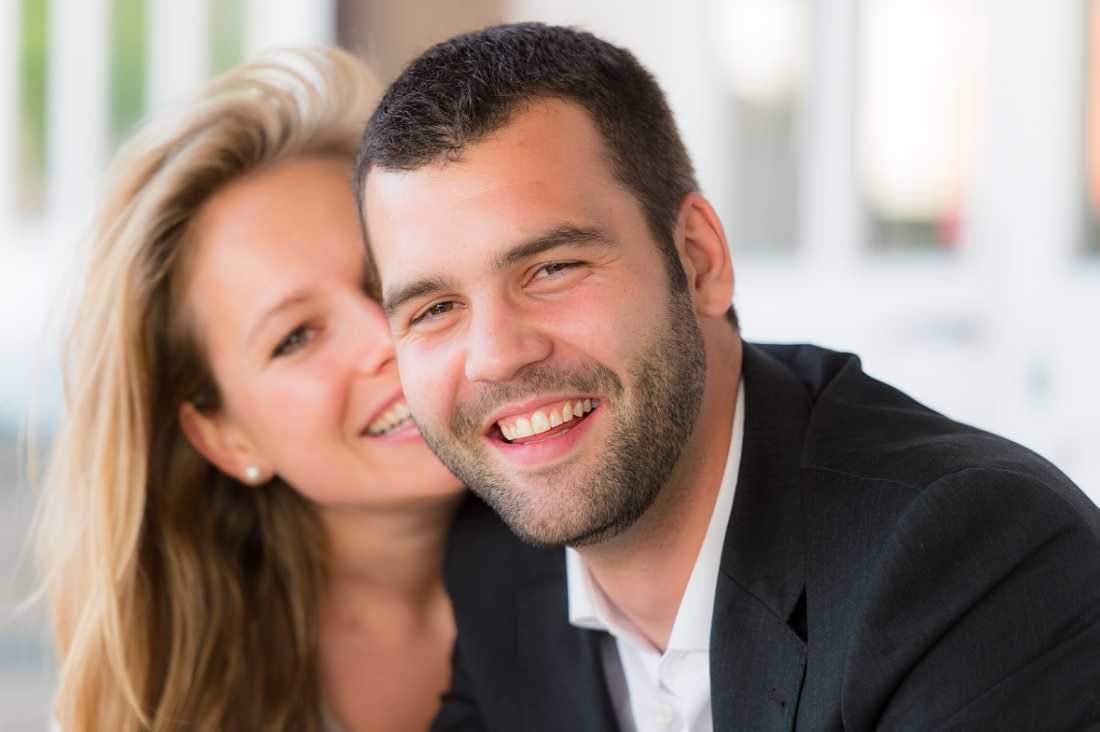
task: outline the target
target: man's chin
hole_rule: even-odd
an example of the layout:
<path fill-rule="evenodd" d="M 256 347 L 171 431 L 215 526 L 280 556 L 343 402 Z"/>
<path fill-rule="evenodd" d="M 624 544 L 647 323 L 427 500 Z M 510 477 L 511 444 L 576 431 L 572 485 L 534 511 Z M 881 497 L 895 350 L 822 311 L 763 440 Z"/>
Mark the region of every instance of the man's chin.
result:
<path fill-rule="evenodd" d="M 566 546 L 576 548 L 598 544 L 621 533 L 626 529 L 614 523 L 595 527 L 571 527 L 532 525 L 524 522 L 514 521 L 502 516 L 502 518 L 516 536 L 527 544 L 541 548 L 562 548 Z"/>
<path fill-rule="evenodd" d="M 613 521 L 599 527 L 594 528 L 585 533 L 576 536 L 562 544 L 573 548 L 581 548 L 601 544 L 626 532 L 636 522 Z"/>
<path fill-rule="evenodd" d="M 616 479 L 609 480 L 606 469 L 595 469 L 578 456 L 566 463 L 538 468 L 518 469 L 488 451 L 468 452 L 450 449 L 455 441 L 436 441 L 429 436 L 428 441 L 445 465 L 490 506 L 518 538 L 530 545 L 546 548 L 594 546 L 626 532 L 648 509 L 656 495 L 657 490 L 640 490 L 636 485 L 626 489 Z"/>
<path fill-rule="evenodd" d="M 590 508 L 581 506 L 575 501 L 566 501 L 568 505 L 575 506 L 572 510 L 561 511 L 561 503 L 548 507 L 542 507 L 510 498 L 514 493 L 502 495 L 494 491 L 483 492 L 475 488 L 476 492 L 491 506 L 515 535 L 527 544 L 543 548 L 580 547 L 596 545 L 621 534 L 634 524 L 641 512 L 625 507 L 613 515 L 603 511 L 597 517 Z"/>

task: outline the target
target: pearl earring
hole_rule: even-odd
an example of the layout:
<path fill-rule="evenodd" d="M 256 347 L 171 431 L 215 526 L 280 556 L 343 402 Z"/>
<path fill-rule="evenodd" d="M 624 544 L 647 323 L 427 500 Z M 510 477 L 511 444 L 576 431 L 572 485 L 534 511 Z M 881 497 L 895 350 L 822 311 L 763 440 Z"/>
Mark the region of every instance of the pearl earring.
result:
<path fill-rule="evenodd" d="M 250 465 L 245 468 L 244 473 L 247 482 L 254 484 L 258 483 L 262 475 L 261 469 L 258 466 Z"/>

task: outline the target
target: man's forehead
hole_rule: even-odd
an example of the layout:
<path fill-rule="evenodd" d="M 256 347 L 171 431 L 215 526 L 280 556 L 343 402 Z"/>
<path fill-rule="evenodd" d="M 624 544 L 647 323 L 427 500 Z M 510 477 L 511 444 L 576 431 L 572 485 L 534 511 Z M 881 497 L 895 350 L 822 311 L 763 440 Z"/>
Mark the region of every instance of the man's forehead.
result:
<path fill-rule="evenodd" d="M 601 136 L 587 111 L 575 103 L 548 98 L 526 106 L 499 129 L 464 147 L 456 157 L 433 162 L 408 171 L 374 167 L 367 172 L 364 190 L 366 206 L 372 209 L 372 201 L 384 200 L 385 205 L 390 206 L 417 195 L 431 194 L 452 204 L 463 198 L 491 195 L 497 190 L 520 186 L 575 184 L 577 176 L 586 175 L 614 182 Z"/>
<path fill-rule="evenodd" d="M 488 264 L 498 251 L 559 225 L 597 226 L 607 219 L 601 212 L 607 205 L 595 197 L 585 197 L 582 190 L 549 186 L 545 181 L 531 179 L 502 182 L 497 184 L 468 188 L 451 196 L 425 195 L 422 190 L 414 196 L 389 195 L 367 200 L 368 237 L 384 284 L 394 272 L 423 266 L 424 262 L 451 262 Z"/>
<path fill-rule="evenodd" d="M 369 240 L 384 289 L 396 279 L 447 276 L 446 267 L 475 264 L 487 266 L 494 252 L 561 223 L 595 223 L 604 218 L 601 208 L 607 206 L 607 186 L 619 187 L 604 156 L 602 140 L 587 112 L 575 104 L 552 99 L 528 106 L 501 129 L 466 148 L 458 159 L 425 165 L 410 171 L 375 168 L 367 174 L 364 187 L 364 210 Z"/>
<path fill-rule="evenodd" d="M 507 245 L 509 236 L 522 236 L 524 227 L 537 221 L 529 203 L 534 200 L 545 201 L 552 196 L 545 183 L 536 179 L 477 180 L 440 178 L 431 171 L 422 169 L 408 173 L 381 173 L 368 185 L 365 198 L 365 209 L 368 236 L 383 282 L 394 270 L 419 269 L 426 263 L 459 260 L 469 262 L 473 257 L 484 258 L 492 248 Z"/>
<path fill-rule="evenodd" d="M 593 226 L 590 216 L 568 214 L 578 210 L 564 202 L 560 205 L 546 205 L 553 195 L 537 182 L 486 187 L 452 199 L 421 216 L 414 209 L 395 216 L 396 209 L 388 209 L 385 215 L 376 217 L 370 236 L 382 289 L 387 293 L 419 280 L 456 282 L 486 275 L 503 268 L 501 263 L 508 252 L 523 243 L 563 225 Z"/>

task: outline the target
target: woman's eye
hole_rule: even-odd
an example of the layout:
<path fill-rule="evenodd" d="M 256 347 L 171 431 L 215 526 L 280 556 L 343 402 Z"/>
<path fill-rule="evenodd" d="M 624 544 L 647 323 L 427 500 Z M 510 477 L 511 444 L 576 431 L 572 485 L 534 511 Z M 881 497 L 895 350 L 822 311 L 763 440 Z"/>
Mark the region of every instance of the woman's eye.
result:
<path fill-rule="evenodd" d="M 442 301 L 433 304 L 414 317 L 411 321 L 412 325 L 427 321 L 445 314 L 453 310 L 455 304 L 451 301 Z"/>
<path fill-rule="evenodd" d="M 298 350 L 308 342 L 311 336 L 311 331 L 304 325 L 300 325 L 293 330 L 277 345 L 272 354 L 272 358 L 276 358 L 292 354 Z"/>

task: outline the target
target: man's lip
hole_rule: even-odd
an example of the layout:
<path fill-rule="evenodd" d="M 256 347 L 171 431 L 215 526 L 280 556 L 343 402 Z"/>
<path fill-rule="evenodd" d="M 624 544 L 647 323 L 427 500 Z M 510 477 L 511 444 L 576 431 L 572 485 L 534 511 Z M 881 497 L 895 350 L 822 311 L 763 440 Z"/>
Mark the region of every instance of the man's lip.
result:
<path fill-rule="evenodd" d="M 592 394 L 575 393 L 563 393 L 557 396 L 546 396 L 542 395 L 520 402 L 515 402 L 503 407 L 487 419 L 483 427 L 483 434 L 491 433 L 499 421 L 517 415 L 527 414 L 547 405 L 570 400 L 582 400 L 587 399 L 598 400 L 603 403 L 604 397 Z"/>
<path fill-rule="evenodd" d="M 576 456 L 578 446 L 602 415 L 602 410 L 598 407 L 563 432 L 559 433 L 548 439 L 531 442 L 513 443 L 501 438 L 490 437 L 486 438 L 499 455 L 510 464 L 512 469 L 521 470 L 536 470 L 557 464 Z"/>
<path fill-rule="evenodd" d="M 365 421 L 360 431 L 360 436 L 367 436 L 370 425 L 382 415 L 382 414 L 396 403 L 404 399 L 404 395 L 402 390 L 398 390 L 376 405 Z"/>

